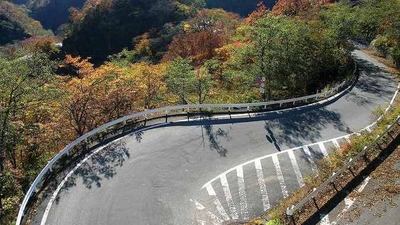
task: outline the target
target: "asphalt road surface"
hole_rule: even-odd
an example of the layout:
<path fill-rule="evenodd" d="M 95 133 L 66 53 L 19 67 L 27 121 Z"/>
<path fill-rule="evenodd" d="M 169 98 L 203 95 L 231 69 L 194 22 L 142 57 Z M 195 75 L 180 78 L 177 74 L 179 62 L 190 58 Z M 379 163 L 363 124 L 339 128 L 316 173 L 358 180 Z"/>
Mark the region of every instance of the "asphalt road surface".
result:
<path fill-rule="evenodd" d="M 385 66 L 360 51 L 356 50 L 354 54 L 360 66 L 361 75 L 355 86 L 349 91 L 326 103 L 280 112 L 261 114 L 242 115 L 236 118 L 222 117 L 198 121 L 180 122 L 134 134 L 128 135 L 104 148 L 81 164 L 60 187 L 60 191 L 54 193 L 55 200 L 51 205 L 50 195 L 38 208 L 32 224 L 70 225 L 90 224 L 97 225 L 110 224 L 114 225 L 133 224 L 138 225 L 183 224 L 220 224 L 224 222 L 246 220 L 258 215 L 301 186 L 305 175 L 318 172 L 314 167 L 315 161 L 332 151 L 340 144 L 347 141 L 346 135 L 364 128 L 374 122 L 373 111 L 378 107 L 386 108 L 393 97 L 397 88 L 397 83 L 391 75 L 383 71 Z M 43 216 L 47 207 L 49 213 Z"/>

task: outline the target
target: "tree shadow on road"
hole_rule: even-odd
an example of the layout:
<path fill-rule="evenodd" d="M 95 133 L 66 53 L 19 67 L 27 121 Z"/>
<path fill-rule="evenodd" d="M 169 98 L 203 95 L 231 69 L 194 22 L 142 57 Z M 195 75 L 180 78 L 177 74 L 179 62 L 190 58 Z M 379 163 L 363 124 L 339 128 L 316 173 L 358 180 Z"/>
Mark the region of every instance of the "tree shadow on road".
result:
<path fill-rule="evenodd" d="M 206 135 L 208 138 L 209 147 L 211 150 L 215 150 L 218 154 L 225 157 L 228 151 L 228 150 L 221 145 L 219 141 L 220 138 L 224 138 L 229 141 L 232 139 L 228 136 L 228 132 L 220 128 L 216 129 L 215 130 L 213 126 L 210 119 L 206 119 L 202 120 L 204 124 L 201 125 L 202 133 L 203 143 L 205 143 L 205 139 L 203 130 L 204 130 Z M 206 122 L 210 120 L 210 123 Z"/>
<path fill-rule="evenodd" d="M 342 122 L 340 114 L 333 111 L 328 110 L 325 108 L 321 108 L 319 109 L 313 110 L 306 113 L 290 115 L 290 116 L 278 118 L 279 119 L 265 121 L 265 128 L 269 134 L 273 132 L 270 130 L 274 130 L 274 135 L 275 139 L 274 143 L 280 144 L 285 143 L 289 147 L 295 147 L 299 146 L 304 145 L 304 142 L 308 142 L 313 143 L 318 141 L 322 136 L 320 131 L 329 126 L 333 126 L 337 130 L 348 133 L 352 132 L 348 126 Z"/>
<path fill-rule="evenodd" d="M 86 187 L 90 189 L 94 185 L 97 187 L 101 187 L 101 182 L 103 178 L 108 179 L 113 178 L 116 174 L 116 167 L 122 167 L 126 159 L 130 157 L 128 149 L 124 141 L 118 141 L 110 144 L 95 154 L 91 157 L 79 167 L 71 177 L 68 182 L 71 185 L 76 185 L 77 178 L 82 178 L 83 183 Z M 63 187 L 68 188 L 68 183 Z"/>
<path fill-rule="evenodd" d="M 274 147 L 279 151 L 281 151 L 281 148 L 277 140 L 276 140 L 274 132 L 269 128 L 267 122 L 265 122 L 266 124 L 265 123 L 265 128 L 267 131 L 266 137 L 268 141 L 272 144 L 274 144 Z"/>
<path fill-rule="evenodd" d="M 113 178 L 117 173 L 117 168 L 123 166 L 125 161 L 130 157 L 130 154 L 127 147 L 125 142 L 120 140 L 121 141 L 116 141 L 109 144 L 105 147 L 92 155 L 86 161 L 82 162 L 87 155 L 82 157 L 80 160 L 76 160 L 75 164 L 70 166 L 69 169 L 65 169 L 63 173 L 49 185 L 49 187 L 47 191 L 44 195 L 45 198 L 53 194 L 54 190 L 56 190 L 62 179 L 74 168 L 79 165 L 77 169 L 73 173 L 67 180 L 62 187 L 56 198 L 56 203 L 58 203 L 60 199 L 60 193 L 67 191 L 73 187 L 77 186 L 78 182 L 82 182 L 82 183 L 86 188 L 90 189 L 94 187 L 100 188 L 105 179 L 107 180 Z"/>
<path fill-rule="evenodd" d="M 362 75 L 359 80 L 355 86 L 356 91 L 350 93 L 345 98 L 356 103 L 360 106 L 368 104 L 373 104 L 377 99 L 381 100 L 390 101 L 396 89 L 396 82 L 391 74 L 384 67 L 380 67 L 373 64 L 368 61 L 361 59 L 356 59 L 357 63 L 359 67 L 362 71 L 362 73 L 366 73 L 369 75 Z M 361 93 L 357 92 L 358 89 Z"/>

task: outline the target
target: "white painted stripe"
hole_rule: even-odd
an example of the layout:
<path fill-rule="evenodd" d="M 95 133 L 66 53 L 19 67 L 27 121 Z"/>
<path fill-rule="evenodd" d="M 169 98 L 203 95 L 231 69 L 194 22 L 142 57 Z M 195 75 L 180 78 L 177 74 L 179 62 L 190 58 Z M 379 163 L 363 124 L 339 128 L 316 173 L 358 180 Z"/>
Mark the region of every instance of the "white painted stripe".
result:
<path fill-rule="evenodd" d="M 237 168 L 237 174 L 239 191 L 240 203 L 241 216 L 243 220 L 249 220 L 248 210 L 248 206 L 245 188 L 244 178 L 243 169 L 241 166 Z"/>
<path fill-rule="evenodd" d="M 216 195 L 216 194 L 211 184 L 208 184 L 206 187 L 207 191 L 210 196 L 214 197 L 214 204 L 216 207 L 220 215 L 222 216 L 223 220 L 227 221 L 231 219 L 229 217 L 228 215 L 223 207 L 221 203 Z"/>
<path fill-rule="evenodd" d="M 227 180 L 225 173 L 224 175 L 221 175 L 220 179 L 223 190 L 225 195 L 226 201 L 230 210 L 231 214 L 230 214 L 232 219 L 236 220 L 239 218 L 234 201 L 233 201 L 229 186 L 229 184 Z"/>
<path fill-rule="evenodd" d="M 350 198 L 346 198 L 344 199 L 345 205 L 345 207 L 343 211 L 345 212 L 346 211 L 353 205 L 354 202 L 355 201 Z"/>
<path fill-rule="evenodd" d="M 212 220 L 213 225 L 221 225 L 223 222 L 223 220 L 222 220 L 218 217 L 209 211 L 206 212 L 206 213 L 208 217 Z"/>
<path fill-rule="evenodd" d="M 370 126 L 366 127 L 366 129 L 370 134 L 372 132 L 371 128 L 369 127 Z"/>
<path fill-rule="evenodd" d="M 318 142 L 318 145 L 321 151 L 325 158 L 326 157 L 328 156 L 328 153 L 323 143 L 324 142 L 320 142 L 319 144 Z"/>
<path fill-rule="evenodd" d="M 344 213 L 346 213 L 352 205 L 353 205 L 354 201 L 353 199 L 349 198 L 346 197 L 344 200 L 345 203 L 345 207 L 343 209 L 338 215 L 335 220 L 336 221 L 331 222 L 331 225 L 336 225 L 341 218 L 343 217 Z"/>
<path fill-rule="evenodd" d="M 316 164 L 314 160 L 313 159 L 312 155 L 308 147 L 306 146 L 304 147 L 303 148 L 303 149 L 309 162 L 310 162 L 312 170 L 314 174 L 318 175 L 318 169 Z"/>
<path fill-rule="evenodd" d="M 220 225 L 223 221 L 218 217 L 209 211 L 207 211 L 206 214 L 211 220 L 214 225 Z M 200 211 L 204 210 L 205 208 L 202 204 L 195 200 L 191 199 L 189 200 L 194 203 L 197 209 Z M 198 223 L 205 224 L 205 221 L 199 220 L 198 219 Z"/>
<path fill-rule="evenodd" d="M 275 155 L 272 156 L 273 163 L 275 167 L 276 172 L 280 186 L 281 186 L 282 192 L 284 198 L 288 197 L 288 193 L 286 185 L 284 179 L 282 171 L 280 166 L 278 157 Z"/>
<path fill-rule="evenodd" d="M 265 183 L 260 159 L 257 159 L 254 161 L 257 175 L 258 181 L 259 186 L 262 198 L 262 200 L 264 211 L 267 211 L 270 207 L 270 203 L 268 198 L 267 191 Z"/>
<path fill-rule="evenodd" d="M 346 141 L 349 143 L 351 143 L 350 138 L 350 136 L 345 136 Z"/>
<path fill-rule="evenodd" d="M 332 141 L 334 145 L 337 149 L 340 148 L 340 144 L 338 143 L 337 139 L 336 139 L 332 140 Z"/>
<path fill-rule="evenodd" d="M 342 138 L 346 138 L 346 140 L 350 143 L 349 137 L 352 135 L 356 135 L 358 136 L 362 134 L 358 133 L 364 130 L 366 128 L 362 129 L 358 132 L 356 132 L 342 136 L 334 138 L 320 142 L 312 143 L 307 145 L 301 146 L 296 147 L 278 152 L 260 157 L 256 159 L 250 160 L 239 165 L 231 168 L 217 176 L 212 179 L 202 186 L 202 188 L 206 188 L 204 187 L 209 183 L 211 183 L 218 179 L 221 174 L 226 174 L 234 170 L 236 170 L 237 167 L 246 165 L 252 163 L 256 160 L 261 160 L 272 156 L 273 155 L 277 155 L 282 154 L 288 151 L 307 147 L 321 143 L 326 142 L 332 141 L 336 139 Z M 390 104 L 387 108 L 388 110 L 391 107 L 399 91 L 400 90 L 397 90 L 394 95 Z M 376 121 L 369 125 L 369 126 L 373 126 L 378 122 Z M 226 117 L 228 118 L 231 116 L 222 116 L 220 117 L 214 117 L 217 118 L 222 118 Z M 253 115 L 257 116 L 258 114 L 257 113 L 253 113 Z M 317 170 L 313 171 L 315 170 L 312 171 L 317 174 Z M 196 120 L 200 120 L 198 119 L 192 119 L 193 121 Z M 278 111 L 273 112 L 277 114 Z M 249 114 L 242 114 L 244 116 Z M 313 104 L 311 104 L 307 106 L 311 106 Z M 260 115 L 265 115 L 266 113 L 262 114 Z M 306 106 L 302 106 L 300 107 L 304 107 Z M 185 121 L 187 120 L 183 120 L 181 121 Z M 322 104 L 322 101 L 321 103 L 318 104 Z"/>
<path fill-rule="evenodd" d="M 292 151 L 288 151 L 288 154 L 293 167 L 294 172 L 295 174 L 300 187 L 303 187 L 305 185 L 304 182 L 302 175 L 300 171 L 300 169 L 294 154 L 293 149 Z"/>
<path fill-rule="evenodd" d="M 326 214 L 328 215 L 320 214 L 321 222 L 320 220 L 320 225 L 330 225 L 330 222 L 328 214 Z"/>
<path fill-rule="evenodd" d="M 205 208 L 202 204 L 195 200 L 191 199 L 189 200 L 194 203 L 196 207 L 199 211 L 206 209 Z"/>
<path fill-rule="evenodd" d="M 41 225 L 45 225 L 46 223 L 47 218 L 51 208 L 59 192 L 64 185 L 68 180 L 80 166 L 84 163 L 92 156 L 96 154 L 103 149 L 113 143 L 118 141 L 122 139 L 123 137 L 116 139 L 115 141 L 108 144 L 99 148 L 92 153 L 87 157 L 85 158 L 72 169 L 65 177 L 58 186 L 49 201 L 46 208 L 41 221 Z"/>
<path fill-rule="evenodd" d="M 392 100 L 391 100 L 388 108 L 390 108 L 390 107 L 394 102 L 399 90 L 398 90 L 397 90 L 392 98 Z M 400 85 L 400 83 L 398 88 L 399 89 Z"/>
<path fill-rule="evenodd" d="M 45 225 L 48 215 L 56 197 L 61 189 L 68 180 L 78 168 L 90 158 L 106 147 L 110 145 L 123 139 L 125 137 L 121 137 L 97 149 L 90 154 L 74 167 L 65 177 L 57 187 L 57 188 L 50 199 L 47 205 L 40 224 Z M 132 134 L 139 132 L 142 132 L 150 129 L 159 127 L 163 126 L 168 123 L 160 123 L 162 124 L 158 124 L 154 125 L 132 132 Z"/>
<path fill-rule="evenodd" d="M 370 179 L 369 175 L 363 182 L 359 188 L 358 191 L 360 194 L 362 192 L 370 180 Z"/>

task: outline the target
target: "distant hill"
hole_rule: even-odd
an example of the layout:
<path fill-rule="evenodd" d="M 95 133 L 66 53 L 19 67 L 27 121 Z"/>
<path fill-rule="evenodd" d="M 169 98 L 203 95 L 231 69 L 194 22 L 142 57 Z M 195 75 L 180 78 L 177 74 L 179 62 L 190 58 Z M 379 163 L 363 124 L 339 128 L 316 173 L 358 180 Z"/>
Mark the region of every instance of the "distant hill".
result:
<path fill-rule="evenodd" d="M 6 17 L 5 16 L 0 14 L 0 45 L 3 45 L 11 42 L 14 40 L 19 40 L 24 39 L 30 37 L 30 35 L 26 33 L 24 29 L 17 23 L 10 20 Z"/>
<path fill-rule="evenodd" d="M 29 17 L 27 9 L 22 6 L 19 6 L 7 1 L 0 1 L 0 46 L 14 41 L 24 39 L 33 36 L 38 37 L 51 35 L 52 33 L 42 28 L 41 23 Z"/>
<path fill-rule="evenodd" d="M 78 9 L 82 8 L 86 0 L 29 0 L 28 5 L 32 12 L 31 15 L 33 18 L 41 22 L 43 27 L 47 29 L 52 29 L 50 30 L 56 31 L 59 27 L 61 25 L 69 22 L 70 14 L 69 10 L 71 7 L 78 8 Z M 17 0 L 22 1 L 24 0 Z"/>
<path fill-rule="evenodd" d="M 89 0 L 85 4 L 82 10 L 73 10 L 72 15 L 70 35 L 64 40 L 64 50 L 69 53 L 86 57 L 90 56 L 94 62 L 100 62 L 107 59 L 108 55 L 118 53 L 124 48 L 128 47 L 132 48 L 135 44 L 135 38 L 146 32 L 164 29 L 162 28 L 172 26 L 196 13 L 196 9 L 204 7 L 204 2 L 197 0 L 94 0 Z"/>

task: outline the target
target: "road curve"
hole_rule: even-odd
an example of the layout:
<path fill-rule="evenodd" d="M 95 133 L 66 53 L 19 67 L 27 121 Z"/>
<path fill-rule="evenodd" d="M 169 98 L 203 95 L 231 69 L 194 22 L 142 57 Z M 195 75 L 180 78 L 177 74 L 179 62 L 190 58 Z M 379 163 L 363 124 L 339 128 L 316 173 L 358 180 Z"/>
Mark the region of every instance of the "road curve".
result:
<path fill-rule="evenodd" d="M 397 81 L 385 71 L 385 66 L 357 49 L 353 53 L 360 66 L 360 78 L 354 87 L 339 98 L 328 103 L 275 113 L 245 115 L 233 119 L 222 117 L 200 121 L 180 122 L 128 135 L 100 149 L 69 174 L 68 179 L 59 185 L 59 190 L 49 194 L 38 208 L 31 224 L 54 224 L 61 225 L 80 224 L 84 225 L 121 224 L 149 225 L 170 224 L 219 224 L 225 221 L 244 220 L 258 215 L 301 186 L 303 177 L 313 172 L 315 160 L 324 156 L 346 140 L 347 135 L 366 127 L 374 121 L 373 112 L 377 107 L 387 108 L 397 89 Z M 56 197 L 53 204 L 48 204 L 52 196 Z"/>

